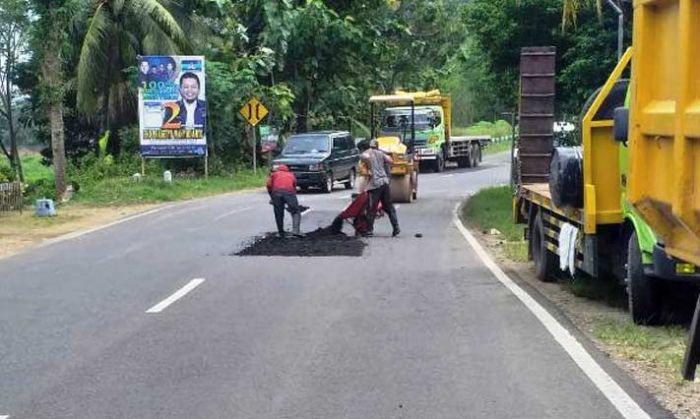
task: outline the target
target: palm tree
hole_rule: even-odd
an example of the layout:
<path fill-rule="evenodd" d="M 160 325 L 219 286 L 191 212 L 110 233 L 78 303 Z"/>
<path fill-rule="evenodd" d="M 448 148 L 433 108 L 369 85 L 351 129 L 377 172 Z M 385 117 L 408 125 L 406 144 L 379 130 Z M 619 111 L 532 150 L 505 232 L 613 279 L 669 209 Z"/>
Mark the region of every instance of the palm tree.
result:
<path fill-rule="evenodd" d="M 164 4 L 174 4 L 166 0 L 78 0 L 81 4 L 81 11 L 76 20 L 85 32 L 78 61 L 76 83 L 78 109 L 88 116 L 99 116 L 99 127 L 102 132 L 110 127 L 111 121 L 118 117 L 132 114 L 135 109 L 135 94 L 129 83 L 125 69 L 136 64 L 138 55 L 170 55 L 180 53 L 190 48 L 187 37 L 171 12 Z"/>

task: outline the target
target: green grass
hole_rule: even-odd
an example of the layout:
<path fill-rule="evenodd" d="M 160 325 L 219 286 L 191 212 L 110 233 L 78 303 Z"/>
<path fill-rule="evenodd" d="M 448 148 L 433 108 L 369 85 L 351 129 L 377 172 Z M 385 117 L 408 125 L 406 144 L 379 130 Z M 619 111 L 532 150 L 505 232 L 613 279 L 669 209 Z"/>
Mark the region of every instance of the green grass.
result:
<path fill-rule="evenodd" d="M 469 224 L 478 228 L 483 231 L 488 232 L 496 228 L 501 234 L 500 238 L 504 241 L 502 247 L 505 254 L 508 258 L 517 261 L 528 261 L 527 242 L 523 240 L 524 232 L 524 226 L 512 223 L 512 192 L 508 186 L 483 189 L 472 197 L 463 208 L 462 218 Z"/>
<path fill-rule="evenodd" d="M 487 231 L 494 228 L 503 233 L 505 239 L 509 241 L 519 241 L 523 239 L 524 226 L 514 224 L 512 220 L 512 192 L 508 186 L 501 186 L 484 189 L 479 192 L 471 198 L 463 208 L 463 215 L 465 220 L 471 224 Z"/>
<path fill-rule="evenodd" d="M 512 140 L 507 140 L 496 143 L 492 143 L 487 146 L 484 150 L 484 155 L 502 153 L 507 151 L 510 152 L 512 146 Z"/>
<path fill-rule="evenodd" d="M 187 179 L 174 178 L 171 184 L 166 183 L 159 177 L 147 177 L 138 182 L 130 178 L 110 178 L 82 187 L 74 197 L 73 202 L 89 205 L 102 206 L 166 202 L 207 196 L 239 190 L 263 186 L 267 175 L 266 170 L 260 170 L 256 176 L 250 171 L 241 171 L 230 177 L 218 177 Z"/>
<path fill-rule="evenodd" d="M 646 327 L 636 325 L 629 321 L 607 319 L 594 324 L 593 333 L 596 338 L 605 343 L 614 346 L 625 358 L 641 362 L 650 365 L 659 367 L 669 374 L 679 379 L 679 371 L 683 360 L 687 338 L 687 332 L 680 326 Z"/>
<path fill-rule="evenodd" d="M 26 183 L 34 183 L 41 180 L 46 180 L 52 183 L 54 178 L 52 167 L 46 166 L 42 164 L 42 155 L 32 154 L 30 155 L 26 155 L 21 158 L 23 171 L 24 173 Z"/>
<path fill-rule="evenodd" d="M 610 306 L 624 309 L 627 305 L 627 297 L 624 288 L 617 283 L 613 278 L 595 278 L 584 276 L 577 277 L 572 280 L 565 282 L 564 285 L 571 293 L 579 297 L 597 301 L 601 301 Z"/>

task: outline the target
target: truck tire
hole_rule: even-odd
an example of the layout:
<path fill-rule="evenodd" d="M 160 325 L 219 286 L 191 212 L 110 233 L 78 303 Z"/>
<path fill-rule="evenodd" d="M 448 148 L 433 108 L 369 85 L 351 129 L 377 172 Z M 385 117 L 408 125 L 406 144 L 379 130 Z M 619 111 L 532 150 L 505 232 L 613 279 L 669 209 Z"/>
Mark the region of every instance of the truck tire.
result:
<path fill-rule="evenodd" d="M 391 197 L 392 201 L 398 203 L 411 203 L 413 198 L 412 189 L 411 175 L 407 174 L 400 177 L 393 177 L 391 181 L 390 187 Z"/>
<path fill-rule="evenodd" d="M 471 166 L 474 167 L 478 167 L 480 161 L 478 153 L 479 153 L 479 149 L 478 145 L 472 145 L 470 154 L 472 157 L 472 161 Z"/>
<path fill-rule="evenodd" d="M 443 156 L 442 153 L 439 153 L 436 158 L 435 163 L 435 173 L 439 173 L 443 171 L 445 166 L 445 161 Z"/>
<path fill-rule="evenodd" d="M 458 157 L 457 160 L 457 164 L 459 168 L 467 168 L 471 167 L 471 157 L 469 156 L 465 156 L 467 157 Z"/>
<path fill-rule="evenodd" d="M 557 265 L 557 261 L 555 257 L 546 247 L 546 235 L 541 213 L 540 211 L 535 218 L 529 238 L 532 253 L 535 266 L 536 275 L 539 280 L 545 282 L 552 282 L 556 280 L 555 275 L 558 269 Z"/>
<path fill-rule="evenodd" d="M 633 232 L 629 239 L 627 249 L 627 285 L 628 303 L 629 311 L 634 323 L 642 325 L 653 325 L 658 324 L 661 320 L 660 288 L 657 279 L 649 276 L 644 273 L 642 261 L 642 256 L 638 241 L 636 232 Z"/>

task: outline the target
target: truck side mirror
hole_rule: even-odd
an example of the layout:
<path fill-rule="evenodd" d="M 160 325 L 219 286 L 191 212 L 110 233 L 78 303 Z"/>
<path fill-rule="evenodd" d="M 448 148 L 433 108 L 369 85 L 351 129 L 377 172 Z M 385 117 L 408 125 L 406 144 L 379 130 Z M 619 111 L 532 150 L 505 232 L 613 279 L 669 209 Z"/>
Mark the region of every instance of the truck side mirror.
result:
<path fill-rule="evenodd" d="M 629 127 L 629 109 L 625 107 L 617 107 L 614 112 L 614 140 L 625 143 L 628 141 Z"/>

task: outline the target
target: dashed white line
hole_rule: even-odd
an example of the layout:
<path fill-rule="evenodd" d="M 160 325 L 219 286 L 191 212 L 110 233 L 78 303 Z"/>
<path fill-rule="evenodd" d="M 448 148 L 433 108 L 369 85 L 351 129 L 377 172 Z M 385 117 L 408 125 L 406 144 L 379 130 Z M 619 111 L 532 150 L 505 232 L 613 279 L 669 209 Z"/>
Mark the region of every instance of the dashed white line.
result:
<path fill-rule="evenodd" d="M 10 416 L 8 415 L 0 415 L 0 419 L 9 419 Z"/>
<path fill-rule="evenodd" d="M 446 174 L 448 175 L 444 175 L 440 176 L 443 178 L 447 178 L 452 177 L 455 175 L 453 174 Z"/>
<path fill-rule="evenodd" d="M 183 297 L 190 292 L 195 288 L 205 281 L 205 279 L 201 278 L 194 279 L 167 298 L 149 309 L 145 312 L 151 314 L 155 313 L 159 313 L 172 304 Z"/>
<path fill-rule="evenodd" d="M 505 274 L 501 268 L 496 264 L 476 239 L 462 224 L 458 216 L 460 206 L 456 205 L 453 215 L 453 222 L 465 239 L 471 246 L 482 261 L 499 281 L 519 299 L 526 307 L 542 324 L 592 382 L 612 404 L 625 419 L 650 419 L 649 415 L 614 381 L 586 350 L 577 339 L 532 297 Z"/>
<path fill-rule="evenodd" d="M 245 208 L 240 208 L 226 213 L 219 216 L 214 219 L 214 221 L 218 221 L 229 216 L 246 211 L 253 209 L 253 207 L 243 207 Z"/>

